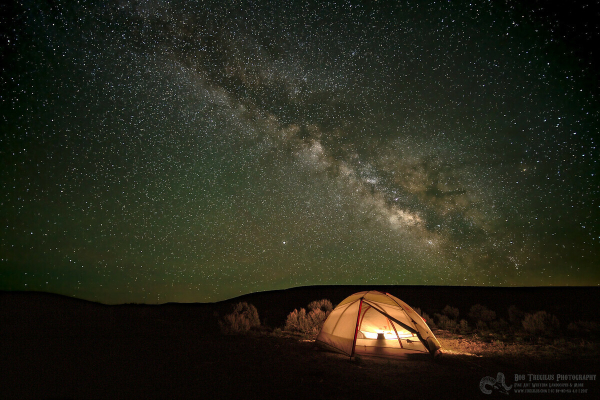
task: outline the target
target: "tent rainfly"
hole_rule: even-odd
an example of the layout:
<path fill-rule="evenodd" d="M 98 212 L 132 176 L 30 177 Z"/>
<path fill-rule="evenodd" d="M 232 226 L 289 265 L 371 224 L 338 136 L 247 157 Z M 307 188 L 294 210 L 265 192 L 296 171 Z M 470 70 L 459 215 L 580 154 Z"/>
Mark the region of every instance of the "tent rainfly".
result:
<path fill-rule="evenodd" d="M 377 291 L 363 291 L 349 296 L 336 306 L 326 320 L 316 340 L 318 344 L 352 357 L 356 354 L 361 354 L 387 356 L 402 356 L 414 353 L 429 353 L 435 357 L 441 355 L 441 346 L 423 318 L 404 302 L 390 294 Z"/>

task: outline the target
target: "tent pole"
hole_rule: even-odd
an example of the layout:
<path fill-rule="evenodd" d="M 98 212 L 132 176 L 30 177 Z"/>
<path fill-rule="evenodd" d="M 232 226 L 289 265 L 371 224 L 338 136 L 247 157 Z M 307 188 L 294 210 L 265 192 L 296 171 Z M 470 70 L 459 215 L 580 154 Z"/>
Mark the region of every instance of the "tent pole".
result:
<path fill-rule="evenodd" d="M 389 322 L 391 326 L 392 326 L 394 330 L 396 335 L 399 342 L 400 348 L 403 349 L 403 346 L 401 342 L 401 339 L 400 339 L 396 329 L 392 322 L 391 322 L 388 317 L 388 324 Z"/>
<path fill-rule="evenodd" d="M 356 325 L 351 354 L 350 357 L 351 358 L 354 356 L 358 330 L 359 326 L 360 317 L 362 308 L 363 299 L 361 298 L 359 305 L 359 310 L 358 312 Z"/>

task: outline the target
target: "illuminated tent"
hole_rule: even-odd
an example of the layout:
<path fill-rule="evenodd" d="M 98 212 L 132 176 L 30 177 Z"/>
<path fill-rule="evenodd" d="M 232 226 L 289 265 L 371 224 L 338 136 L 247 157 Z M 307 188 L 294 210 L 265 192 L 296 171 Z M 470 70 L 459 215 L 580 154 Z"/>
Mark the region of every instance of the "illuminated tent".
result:
<path fill-rule="evenodd" d="M 435 357 L 441 355 L 441 346 L 423 318 L 416 313 L 411 307 L 394 296 L 387 293 L 376 291 L 363 291 L 349 296 L 336 306 L 326 320 L 316 340 L 319 344 L 352 357 L 356 354 L 365 354 L 385 356 L 403 356 L 416 353 L 426 354 L 428 352 Z"/>

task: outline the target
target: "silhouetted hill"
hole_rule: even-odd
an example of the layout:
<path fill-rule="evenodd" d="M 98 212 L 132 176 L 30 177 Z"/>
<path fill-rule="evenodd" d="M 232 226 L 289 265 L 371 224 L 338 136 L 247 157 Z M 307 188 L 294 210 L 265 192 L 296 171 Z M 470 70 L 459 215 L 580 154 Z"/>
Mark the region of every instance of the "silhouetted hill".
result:
<path fill-rule="evenodd" d="M 393 294 L 413 307 L 418 307 L 430 314 L 441 311 L 446 304 L 459 308 L 462 317 L 466 316 L 472 304 L 482 304 L 497 312 L 499 318 L 505 318 L 509 306 L 514 304 L 525 312 L 544 310 L 557 316 L 563 325 L 578 320 L 600 320 L 597 314 L 600 302 L 600 287 L 544 287 L 522 288 L 457 287 L 400 286 L 312 286 L 254 293 L 215 303 L 170 303 L 159 305 L 136 304 L 108 305 L 42 292 L 0 292 L 1 327 L 0 334 L 15 333 L 48 335 L 69 325 L 73 331 L 62 333 L 76 335 L 85 331 L 89 334 L 101 334 L 109 330 L 122 330 L 121 334 L 131 334 L 146 329 L 164 331 L 166 326 L 185 326 L 212 331 L 217 327 L 217 317 L 229 312 L 231 305 L 243 300 L 257 307 L 263 324 L 273 328 L 283 326 L 287 315 L 295 309 L 307 306 L 312 300 L 329 299 L 335 305 L 348 296 L 361 290 L 379 290 Z M 124 324 L 129 327 L 121 329 Z"/>

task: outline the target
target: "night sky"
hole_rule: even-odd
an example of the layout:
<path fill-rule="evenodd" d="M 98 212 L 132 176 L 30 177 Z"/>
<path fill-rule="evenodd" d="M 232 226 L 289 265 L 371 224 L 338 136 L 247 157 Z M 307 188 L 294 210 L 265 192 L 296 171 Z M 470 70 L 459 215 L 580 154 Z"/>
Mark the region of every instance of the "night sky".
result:
<path fill-rule="evenodd" d="M 441 1 L 358 2 L 248 1 L 128 1 L 110 2 L 28 0 L 1 6 L 0 237 L 0 290 L 40 290 L 104 302 L 213 302 L 252 292 L 318 284 L 362 284 L 524 286 L 600 285 L 600 281 L 599 72 L 600 16 L 596 2 L 571 2 L 559 9 L 547 8 L 551 2 Z"/>

